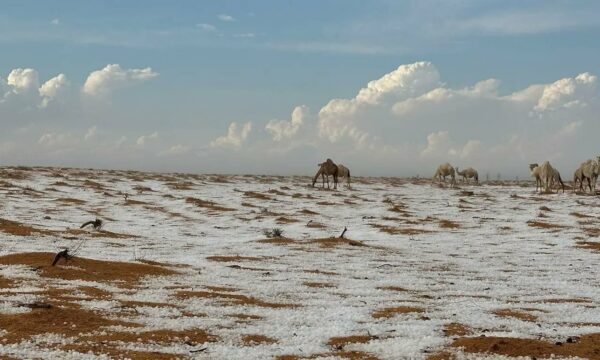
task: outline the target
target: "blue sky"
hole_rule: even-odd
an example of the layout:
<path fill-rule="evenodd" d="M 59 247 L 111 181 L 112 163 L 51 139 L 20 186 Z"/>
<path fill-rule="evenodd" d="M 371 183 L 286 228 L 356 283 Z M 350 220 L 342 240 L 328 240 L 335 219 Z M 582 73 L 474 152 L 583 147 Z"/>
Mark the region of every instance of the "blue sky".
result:
<path fill-rule="evenodd" d="M 10 95 L 0 106 L 0 121 L 10 130 L 0 137 L 0 154 L 5 163 L 112 167 L 178 171 L 304 173 L 318 159 L 335 156 L 364 172 L 386 175 L 423 173 L 441 159 L 484 167 L 499 156 L 478 151 L 476 158 L 461 150 L 471 141 L 486 149 L 503 147 L 518 135 L 523 142 L 542 120 L 549 139 L 569 127 L 581 132 L 599 120 L 592 115 L 597 105 L 596 79 L 577 81 L 578 74 L 597 75 L 599 65 L 600 3 L 591 1 L 152 1 L 0 1 L 0 90 Z M 399 82 L 389 88 L 390 94 L 351 113 L 339 113 L 345 120 L 324 120 L 323 110 L 332 99 L 352 99 L 372 81 L 421 60 L 431 64 L 422 74 L 438 73 L 434 82 L 421 89 L 408 89 L 401 81 L 408 68 L 396 73 Z M 391 110 L 395 103 L 421 97 L 434 89 L 461 90 L 488 79 L 497 79 L 492 90 L 497 101 L 492 106 L 488 95 L 470 104 L 446 103 L 426 118 L 416 109 L 400 114 Z M 530 101 L 532 109 L 505 109 L 506 97 L 535 85 L 548 86 L 562 79 L 570 79 L 581 91 L 558 90 L 568 106 L 560 109 L 539 107 L 543 88 Z M 549 154 L 544 141 L 538 146 L 522 146 L 518 160 L 546 156 L 565 166 L 595 155 L 586 153 L 592 144 L 573 153 L 567 138 L 562 148 Z M 444 111 L 467 118 L 487 118 L 490 105 L 502 116 L 519 117 L 511 123 L 478 123 L 479 132 L 461 128 L 473 123 L 444 119 Z M 284 141 L 265 126 L 272 120 L 289 121 L 297 106 L 306 106 L 297 127 L 289 127 Z M 36 73 L 29 89 L 16 90 L 8 79 L 13 69 L 32 69 Z M 68 80 L 49 84 L 59 86 L 42 107 L 30 93 L 61 73 Z M 447 132 L 447 144 L 435 157 L 427 158 L 428 135 Z M 120 65 L 104 72 L 94 94 L 83 90 L 89 75 L 111 64 Z M 522 163 L 505 161 L 506 174 L 521 173 Z M 342 135 L 331 136 L 331 122 L 347 126 Z M 225 135 L 234 122 L 233 141 L 214 142 Z M 370 142 L 348 145 L 369 131 Z M 390 160 L 399 163 L 397 170 L 385 166 Z M 149 140 L 138 144 L 139 138 L 157 133 Z M 88 155 L 100 152 L 101 158 L 90 161 Z M 458 92 L 454 96 L 472 97 L 472 93 Z M 135 71 L 150 68 L 145 76 Z M 244 123 L 250 127 L 241 137 Z M 423 156 L 416 166 L 414 156 Z"/>

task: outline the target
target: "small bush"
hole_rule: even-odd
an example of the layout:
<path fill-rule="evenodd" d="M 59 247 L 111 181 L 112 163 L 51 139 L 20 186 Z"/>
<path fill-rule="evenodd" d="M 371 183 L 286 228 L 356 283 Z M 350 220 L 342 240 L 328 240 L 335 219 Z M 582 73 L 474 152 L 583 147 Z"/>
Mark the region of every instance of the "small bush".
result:
<path fill-rule="evenodd" d="M 264 230 L 263 234 L 268 238 L 279 238 L 283 237 L 283 230 L 279 228 L 274 228 L 272 229 L 268 229 Z"/>

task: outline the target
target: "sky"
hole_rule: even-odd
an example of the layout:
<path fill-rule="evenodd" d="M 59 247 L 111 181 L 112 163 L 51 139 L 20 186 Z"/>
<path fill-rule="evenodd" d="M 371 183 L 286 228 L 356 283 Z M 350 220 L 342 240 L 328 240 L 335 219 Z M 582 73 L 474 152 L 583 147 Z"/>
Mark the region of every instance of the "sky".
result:
<path fill-rule="evenodd" d="M 205 173 L 262 174 L 312 174 L 327 157 L 350 168 L 355 175 L 392 176 L 432 176 L 439 163 L 448 162 L 459 168 L 472 167 L 492 176 L 528 178 L 528 163 L 552 161 L 567 179 L 582 161 L 599 156 L 600 104 L 597 80 L 600 58 L 600 1 L 492 1 L 488 0 L 388 1 L 329 0 L 309 1 L 87 1 L 54 1 L 0 0 L 0 165 L 33 165 Z"/>

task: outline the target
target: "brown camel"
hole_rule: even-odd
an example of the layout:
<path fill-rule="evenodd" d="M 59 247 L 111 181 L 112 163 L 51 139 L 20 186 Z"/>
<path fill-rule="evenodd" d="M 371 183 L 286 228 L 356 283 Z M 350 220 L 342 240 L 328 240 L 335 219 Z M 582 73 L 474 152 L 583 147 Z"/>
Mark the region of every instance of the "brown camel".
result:
<path fill-rule="evenodd" d="M 451 178 L 451 187 L 455 186 L 456 182 L 455 175 L 455 170 L 449 163 L 445 163 L 440 165 L 439 165 L 433 177 L 432 182 L 436 180 L 437 179 L 440 181 L 446 182 L 446 176 L 450 176 Z"/>
<path fill-rule="evenodd" d="M 458 167 L 456 167 L 456 171 L 457 175 L 462 176 L 463 180 L 463 182 L 467 182 L 468 184 L 469 180 L 468 179 L 472 178 L 474 179 L 476 184 L 478 184 L 478 172 L 474 169 L 470 167 L 460 172 Z"/>
<path fill-rule="evenodd" d="M 325 178 L 327 175 L 327 185 L 330 189 L 329 180 L 329 175 L 333 175 L 334 181 L 334 189 L 337 189 L 338 179 L 338 167 L 332 160 L 328 158 L 325 162 L 319 164 L 319 169 L 315 176 L 314 175 L 312 186 L 314 187 L 319 175 L 323 176 L 322 177 L 323 183 L 323 189 L 325 184 Z"/>

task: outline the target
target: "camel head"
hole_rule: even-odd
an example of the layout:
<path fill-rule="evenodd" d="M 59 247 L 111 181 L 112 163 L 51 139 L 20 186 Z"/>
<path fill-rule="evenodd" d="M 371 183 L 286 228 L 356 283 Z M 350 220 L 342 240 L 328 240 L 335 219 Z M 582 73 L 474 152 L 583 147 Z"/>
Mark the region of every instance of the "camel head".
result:
<path fill-rule="evenodd" d="M 531 163 L 533 164 L 529 164 L 530 171 L 531 170 L 532 170 L 539 166 L 537 163 Z"/>

